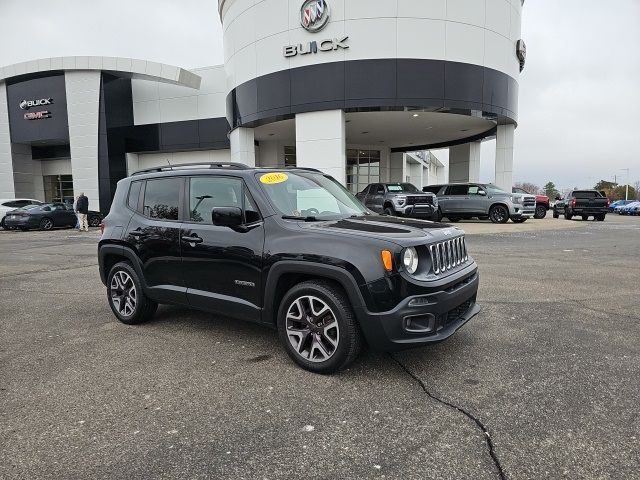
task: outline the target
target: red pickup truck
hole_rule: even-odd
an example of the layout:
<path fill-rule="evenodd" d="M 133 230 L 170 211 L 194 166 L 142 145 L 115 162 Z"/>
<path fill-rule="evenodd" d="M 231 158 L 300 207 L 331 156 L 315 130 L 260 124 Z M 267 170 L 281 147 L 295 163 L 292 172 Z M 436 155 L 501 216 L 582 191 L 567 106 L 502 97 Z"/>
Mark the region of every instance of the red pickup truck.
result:
<path fill-rule="evenodd" d="M 545 218 L 546 214 L 550 207 L 550 200 L 548 196 L 544 195 L 535 195 L 536 199 L 536 207 L 534 217 L 536 219 L 540 219 Z M 512 189 L 512 193 L 516 193 L 527 194 L 531 195 L 530 193 L 521 188 L 513 187 Z"/>

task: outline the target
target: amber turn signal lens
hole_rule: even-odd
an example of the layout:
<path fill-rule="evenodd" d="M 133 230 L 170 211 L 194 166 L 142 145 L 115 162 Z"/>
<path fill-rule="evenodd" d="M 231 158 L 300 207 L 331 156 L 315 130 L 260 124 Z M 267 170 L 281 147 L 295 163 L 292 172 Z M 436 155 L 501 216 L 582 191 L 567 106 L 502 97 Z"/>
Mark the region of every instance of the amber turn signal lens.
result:
<path fill-rule="evenodd" d="M 394 269 L 393 268 L 392 254 L 390 251 L 386 250 L 382 250 L 381 253 L 381 258 L 385 269 L 390 272 Z"/>

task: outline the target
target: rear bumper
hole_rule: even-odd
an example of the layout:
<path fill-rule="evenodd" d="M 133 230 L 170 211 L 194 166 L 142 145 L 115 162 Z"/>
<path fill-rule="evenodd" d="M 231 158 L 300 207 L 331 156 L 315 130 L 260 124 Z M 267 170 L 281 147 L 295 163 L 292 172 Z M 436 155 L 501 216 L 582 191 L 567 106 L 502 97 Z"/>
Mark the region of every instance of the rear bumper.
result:
<path fill-rule="evenodd" d="M 596 215 L 605 215 L 609 212 L 608 208 L 604 209 L 605 208 L 581 208 L 571 208 L 566 211 L 571 215 L 578 216 L 587 215 L 591 216 Z"/>
<path fill-rule="evenodd" d="M 4 219 L 4 223 L 7 227 L 16 228 L 34 228 L 39 225 L 38 221 L 29 217 L 19 217 L 15 219 L 10 219 L 8 215 Z"/>
<path fill-rule="evenodd" d="M 362 330 L 370 347 L 376 350 L 387 351 L 396 351 L 441 342 L 449 338 L 472 318 L 480 312 L 480 308 L 476 303 L 476 299 L 479 282 L 479 275 L 477 269 L 472 276 L 468 277 L 468 281 L 452 290 L 444 287 L 441 291 L 428 294 L 408 297 L 398 304 L 393 310 L 380 313 L 372 313 L 361 306 L 356 312 Z"/>

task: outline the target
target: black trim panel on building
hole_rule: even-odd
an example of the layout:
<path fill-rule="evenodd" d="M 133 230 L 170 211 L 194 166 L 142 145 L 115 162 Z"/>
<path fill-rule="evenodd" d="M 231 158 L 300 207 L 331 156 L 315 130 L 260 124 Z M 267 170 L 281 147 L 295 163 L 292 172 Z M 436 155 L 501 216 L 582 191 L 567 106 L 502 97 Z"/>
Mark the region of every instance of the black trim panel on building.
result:
<path fill-rule="evenodd" d="M 479 111 L 500 123 L 517 123 L 517 81 L 503 72 L 476 65 L 438 60 L 412 59 L 372 59 L 325 63 L 284 70 L 250 80 L 236 87 L 227 97 L 227 111 L 229 124 L 233 127 L 254 127 L 275 121 L 291 118 L 297 113 L 334 109 L 342 109 L 348 112 L 365 109 L 369 111 L 414 108 L 436 111 L 440 109 L 454 109 L 459 113 L 471 114 L 471 111 Z"/>

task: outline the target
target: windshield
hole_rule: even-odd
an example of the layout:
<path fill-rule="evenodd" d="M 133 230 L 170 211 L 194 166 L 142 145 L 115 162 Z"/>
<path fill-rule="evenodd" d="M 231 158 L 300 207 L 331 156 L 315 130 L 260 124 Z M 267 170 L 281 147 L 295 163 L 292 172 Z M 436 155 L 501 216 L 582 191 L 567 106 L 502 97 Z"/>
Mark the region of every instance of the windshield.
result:
<path fill-rule="evenodd" d="M 336 181 L 320 173 L 306 172 L 274 172 L 257 175 L 258 181 L 275 209 L 285 216 L 306 217 L 314 217 L 318 219 L 334 219 L 368 214 L 368 210 L 348 191 Z"/>
<path fill-rule="evenodd" d="M 496 194 L 501 194 L 508 193 L 503 190 L 499 188 L 494 185 L 486 185 L 485 188 L 489 193 Z"/>
<path fill-rule="evenodd" d="M 418 190 L 414 185 L 406 183 L 401 183 L 403 184 L 388 184 L 387 187 L 389 192 L 396 193 L 413 193 L 418 192 Z"/>

